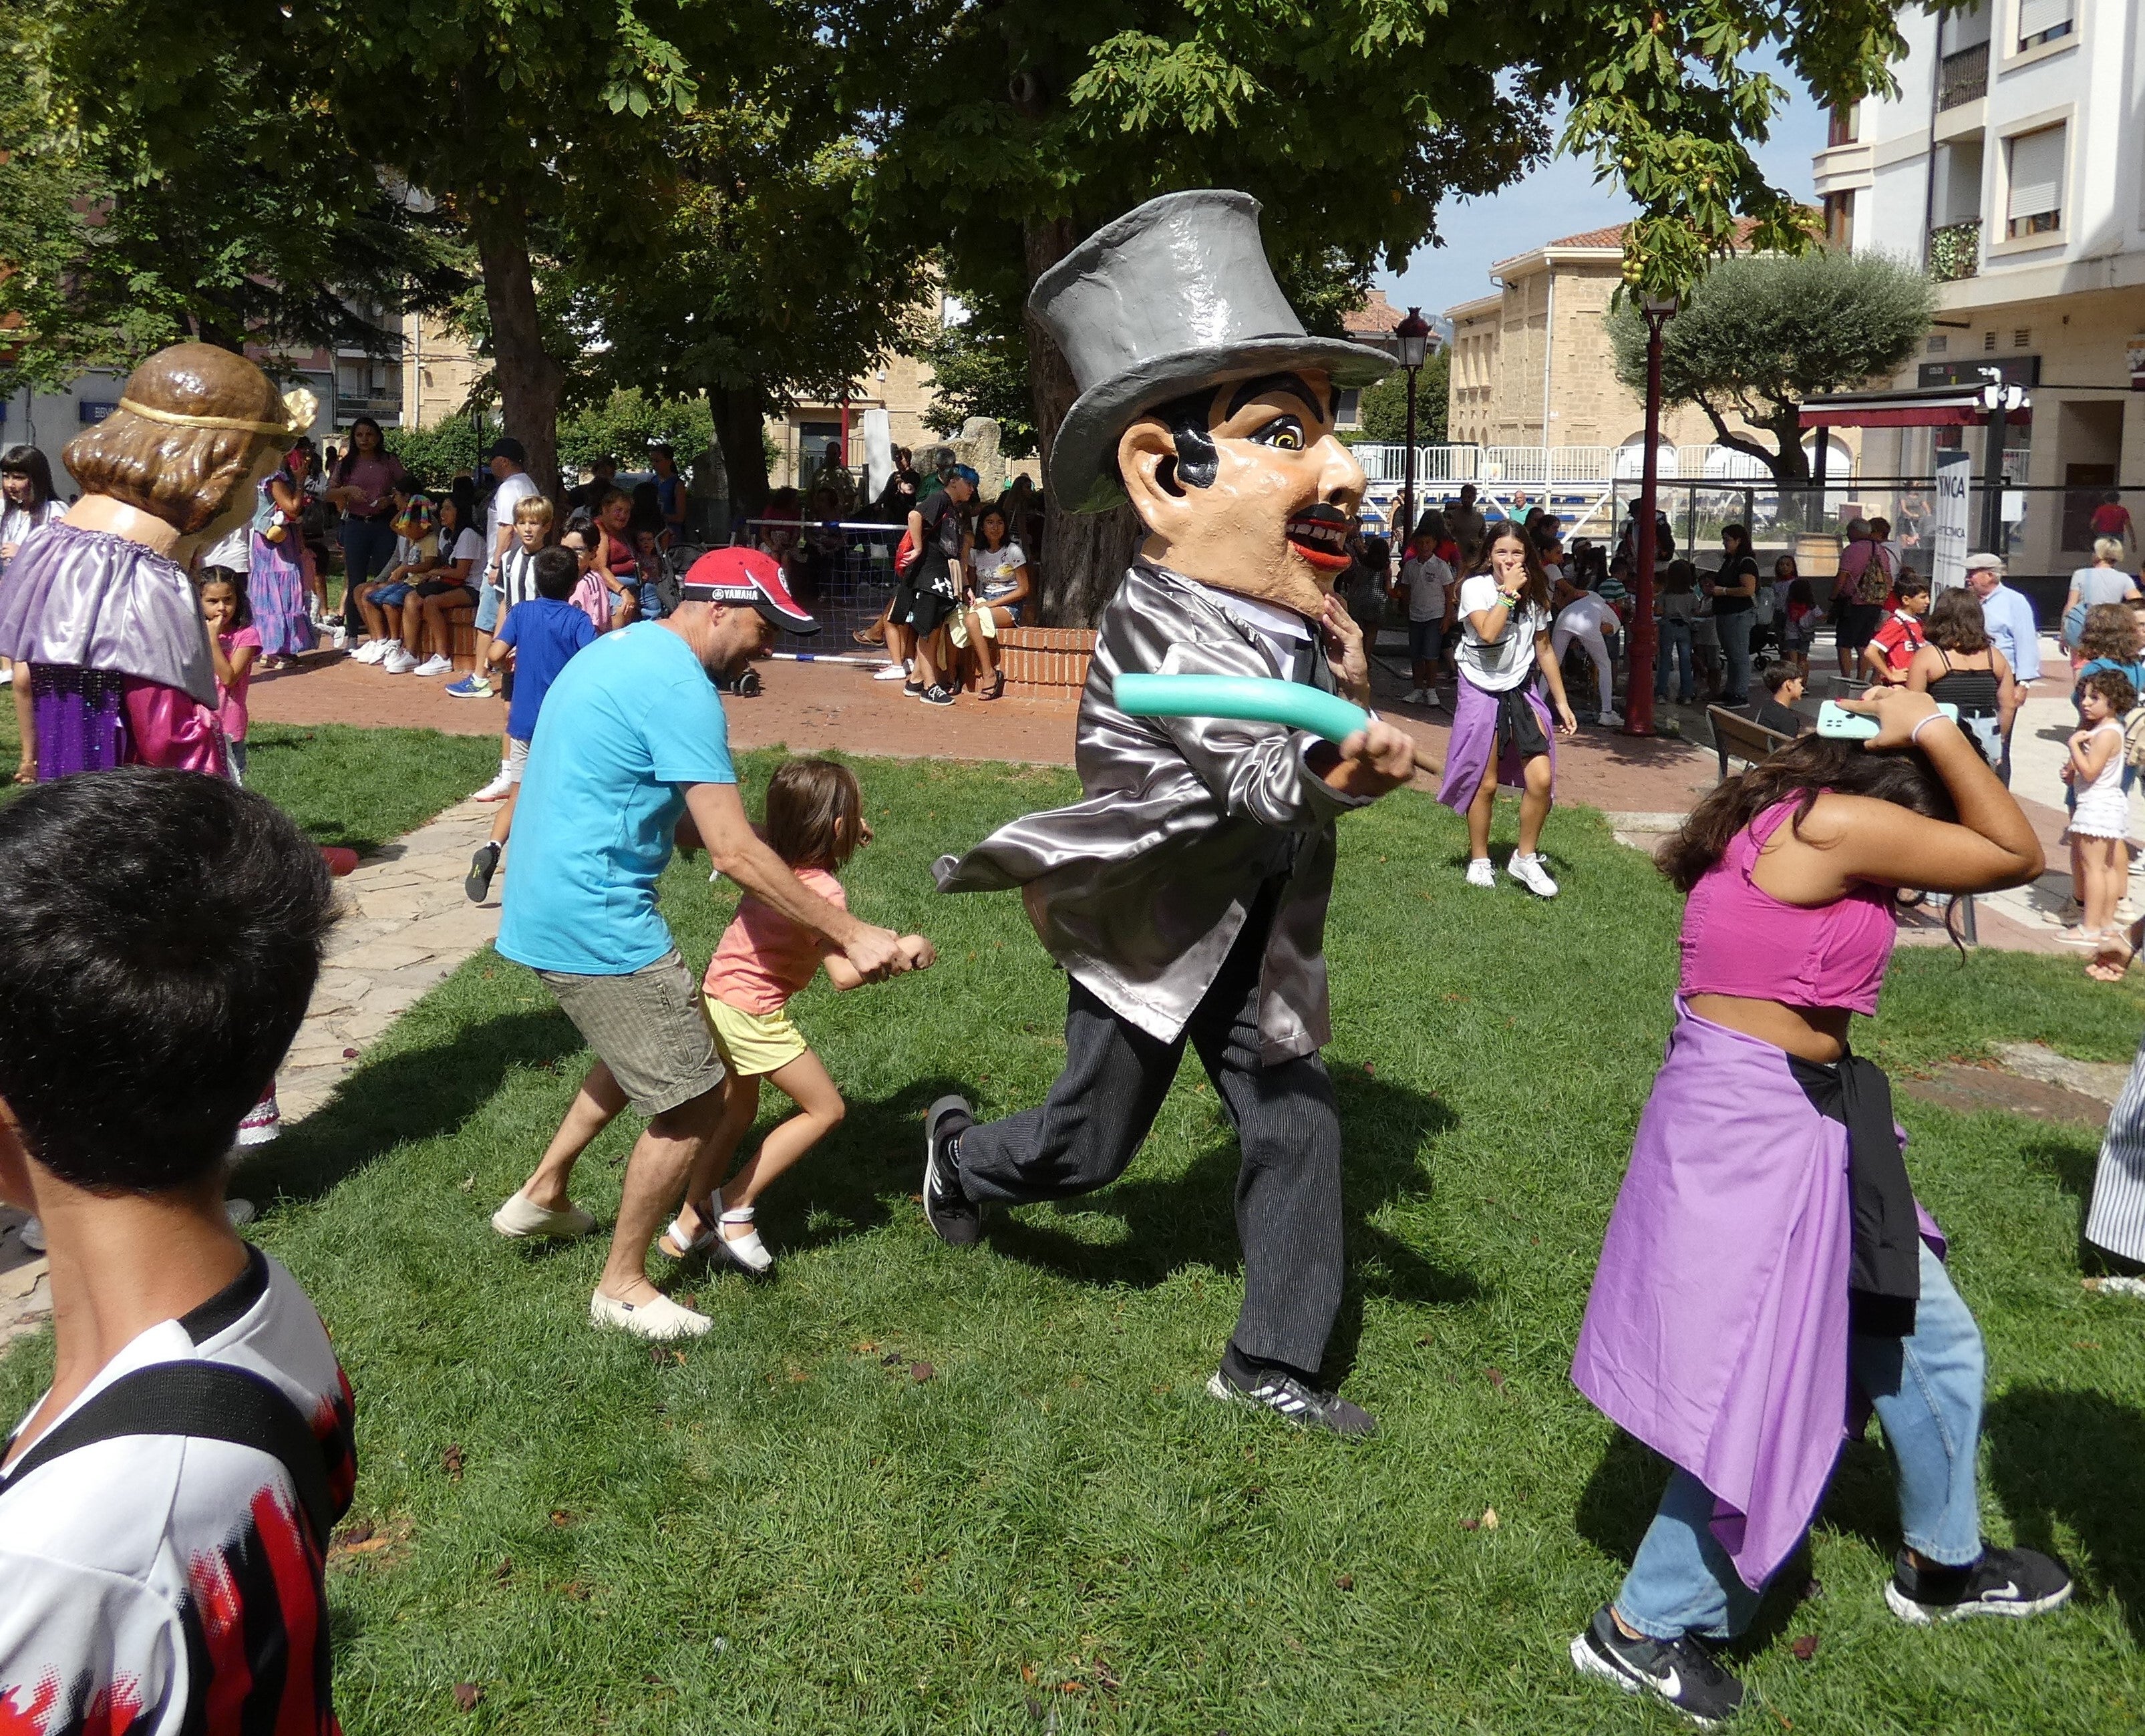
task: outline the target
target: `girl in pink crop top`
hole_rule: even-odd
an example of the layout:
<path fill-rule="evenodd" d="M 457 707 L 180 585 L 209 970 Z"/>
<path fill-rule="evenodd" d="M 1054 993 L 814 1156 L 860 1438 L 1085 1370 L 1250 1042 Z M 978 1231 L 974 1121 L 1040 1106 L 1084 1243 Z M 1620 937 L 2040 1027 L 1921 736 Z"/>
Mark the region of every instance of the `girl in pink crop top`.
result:
<path fill-rule="evenodd" d="M 1799 793 L 1764 808 L 1744 828 L 1690 893 L 1680 935 L 1682 995 L 1718 994 L 1811 1007 L 1844 1008 L 1866 1015 L 1874 1013 L 1895 933 L 1895 894 L 1891 888 L 1865 884 L 1829 903 L 1808 907 L 1783 903 L 1756 885 L 1753 872 L 1764 846 L 1782 823 L 1790 822 L 1799 804 Z"/>

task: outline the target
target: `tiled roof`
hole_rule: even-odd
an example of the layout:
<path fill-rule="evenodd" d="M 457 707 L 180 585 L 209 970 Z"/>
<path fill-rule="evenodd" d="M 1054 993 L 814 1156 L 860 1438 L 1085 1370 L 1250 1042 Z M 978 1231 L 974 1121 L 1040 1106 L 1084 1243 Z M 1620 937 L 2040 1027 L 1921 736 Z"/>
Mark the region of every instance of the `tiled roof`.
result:
<path fill-rule="evenodd" d="M 1584 231 L 1549 242 L 1547 246 L 1557 248 L 1593 248 L 1622 247 L 1625 226 L 1619 225 Z"/>
<path fill-rule="evenodd" d="M 1389 302 L 1381 288 L 1369 289 L 1365 304 L 1343 316 L 1344 330 L 1352 336 L 1389 335 L 1396 330 L 1404 315 Z"/>

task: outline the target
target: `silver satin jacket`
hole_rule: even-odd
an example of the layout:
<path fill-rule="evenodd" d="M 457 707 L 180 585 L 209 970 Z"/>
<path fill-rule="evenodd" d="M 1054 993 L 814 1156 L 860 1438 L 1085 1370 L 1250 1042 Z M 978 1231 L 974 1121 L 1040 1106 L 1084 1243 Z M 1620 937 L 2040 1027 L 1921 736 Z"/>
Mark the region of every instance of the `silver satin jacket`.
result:
<path fill-rule="evenodd" d="M 943 893 L 1024 888 L 1027 909 L 1045 947 L 1072 977 L 1131 1024 L 1164 1041 L 1176 1040 L 1222 967 L 1265 883 L 1285 876 L 1263 960 L 1258 1007 L 1262 1060 L 1270 1064 L 1316 1051 L 1331 1036 L 1323 931 L 1336 854 L 1336 817 L 1368 801 L 1336 791 L 1306 766 L 1317 738 L 1274 724 L 1214 719 L 1131 718 L 1114 704 L 1115 680 L 1121 671 L 1273 677 L 1282 673 L 1242 625 L 1175 574 L 1143 561 L 1133 565 L 1103 615 L 1077 724 L 1076 765 L 1087 799 L 1010 823 L 961 858 L 943 857 L 933 869 Z M 1320 654 L 1313 679 L 1330 691 L 1333 677 Z"/>

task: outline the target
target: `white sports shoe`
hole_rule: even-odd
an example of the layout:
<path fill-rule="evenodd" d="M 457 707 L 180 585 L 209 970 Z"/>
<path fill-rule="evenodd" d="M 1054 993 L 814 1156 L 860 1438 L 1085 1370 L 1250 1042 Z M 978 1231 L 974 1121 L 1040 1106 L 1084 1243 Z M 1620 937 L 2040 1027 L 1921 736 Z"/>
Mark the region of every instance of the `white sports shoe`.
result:
<path fill-rule="evenodd" d="M 371 664 L 381 663 L 395 642 L 388 639 L 368 639 L 349 654 L 351 661 Z"/>
<path fill-rule="evenodd" d="M 407 674 L 417 670 L 420 666 L 416 659 L 396 641 L 381 660 L 381 667 L 389 674 Z"/>
<path fill-rule="evenodd" d="M 1427 696 L 1424 689 L 1417 688 L 1411 690 L 1406 696 L 1405 703 L 1419 705 L 1427 704 Z"/>
<path fill-rule="evenodd" d="M 909 665 L 904 661 L 889 663 L 873 673 L 872 679 L 881 681 L 907 680 Z"/>
<path fill-rule="evenodd" d="M 1620 729 L 1625 726 L 1625 719 L 1612 708 L 1600 714 L 1597 721 L 1600 726 L 1607 729 Z"/>
<path fill-rule="evenodd" d="M 1469 863 L 1466 874 L 1466 883 L 1471 886 L 1493 890 L 1496 883 L 1494 863 L 1489 858 L 1472 858 Z"/>
<path fill-rule="evenodd" d="M 1441 697 L 1435 687 L 1425 690 L 1424 704 L 1430 709 L 1442 709 L 1442 704 Z"/>
<path fill-rule="evenodd" d="M 474 794 L 471 799 L 479 803 L 490 803 L 502 801 L 510 793 L 515 787 L 505 766 L 503 763 L 500 770 L 492 780 Z"/>
<path fill-rule="evenodd" d="M 1542 867 L 1539 855 L 1524 856 L 1515 853 L 1509 858 L 1507 870 L 1510 877 L 1544 899 L 1555 897 L 1559 890 L 1558 885 Z"/>
<path fill-rule="evenodd" d="M 411 673 L 424 677 L 434 677 L 451 673 L 453 665 L 450 658 L 445 654 L 436 653 L 414 668 Z"/>

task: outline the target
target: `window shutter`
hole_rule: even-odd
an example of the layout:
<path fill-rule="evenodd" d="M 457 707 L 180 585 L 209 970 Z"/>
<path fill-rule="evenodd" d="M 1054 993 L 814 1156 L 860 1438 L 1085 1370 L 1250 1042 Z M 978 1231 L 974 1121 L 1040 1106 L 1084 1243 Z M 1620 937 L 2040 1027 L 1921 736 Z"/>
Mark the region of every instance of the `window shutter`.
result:
<path fill-rule="evenodd" d="M 2074 0 L 2018 0 L 2018 37 L 2021 42 L 2028 42 L 2047 32 L 2058 28 L 2073 19 Z"/>
<path fill-rule="evenodd" d="M 2016 137 L 2009 142 L 2009 186 L 2007 216 L 2014 220 L 2061 211 L 2067 127 L 2060 125 Z"/>

